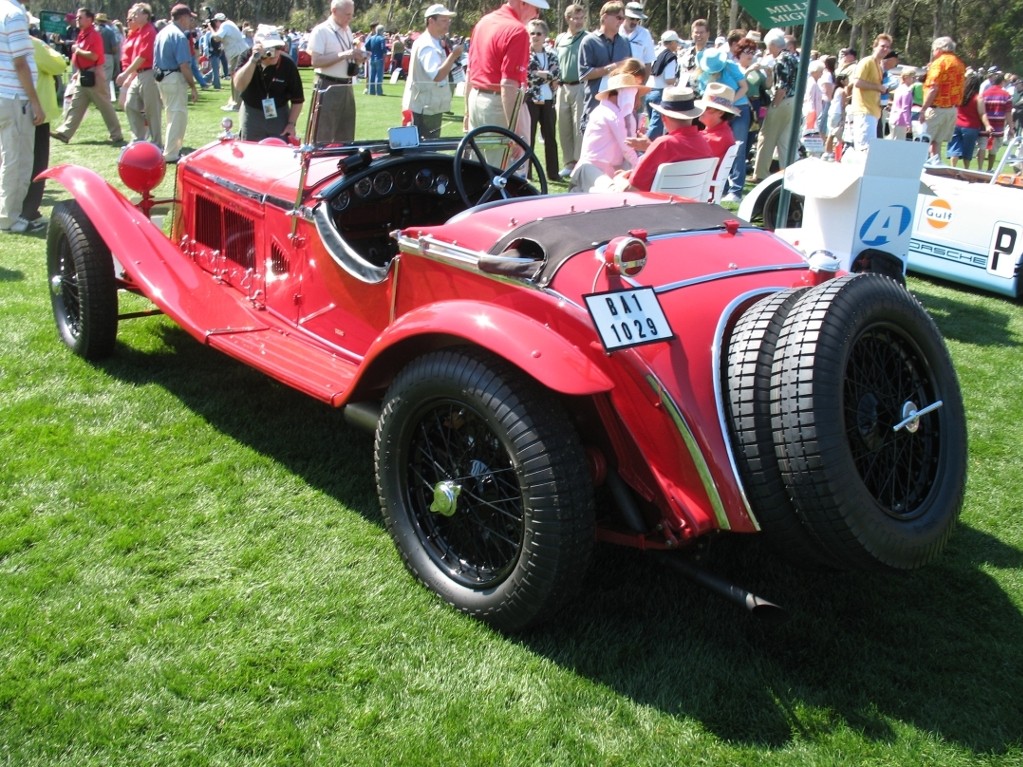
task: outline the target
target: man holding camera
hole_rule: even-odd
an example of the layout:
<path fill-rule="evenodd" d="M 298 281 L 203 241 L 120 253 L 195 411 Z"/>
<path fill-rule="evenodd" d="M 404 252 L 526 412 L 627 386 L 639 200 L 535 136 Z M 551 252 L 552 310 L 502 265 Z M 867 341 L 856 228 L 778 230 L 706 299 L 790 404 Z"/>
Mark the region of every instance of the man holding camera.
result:
<path fill-rule="evenodd" d="M 255 35 L 251 55 L 234 74 L 234 85 L 241 99 L 240 124 L 240 136 L 242 140 L 257 141 L 270 137 L 279 137 L 288 140 L 297 135 L 297 121 L 304 103 L 304 91 L 297 65 L 283 51 L 286 44 L 277 28 L 261 24 Z"/>
<path fill-rule="evenodd" d="M 366 53 L 356 46 L 353 33 L 349 25 L 354 13 L 354 0 L 332 0 L 330 15 L 324 22 L 314 27 L 309 40 L 308 49 L 317 77 L 315 85 L 320 94 L 315 141 L 323 143 L 350 143 L 354 141 L 356 122 L 356 107 L 352 80 L 358 75 L 361 63 L 366 60 Z"/>

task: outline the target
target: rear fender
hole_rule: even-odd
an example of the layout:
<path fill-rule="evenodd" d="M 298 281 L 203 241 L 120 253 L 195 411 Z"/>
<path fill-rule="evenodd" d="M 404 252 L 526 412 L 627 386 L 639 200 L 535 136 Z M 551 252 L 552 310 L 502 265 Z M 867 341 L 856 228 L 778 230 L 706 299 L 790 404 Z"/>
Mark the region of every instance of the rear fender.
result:
<path fill-rule="evenodd" d="M 563 394 L 585 396 L 610 391 L 614 384 L 595 362 L 559 334 L 534 319 L 507 308 L 468 300 L 460 300 L 422 306 L 402 316 L 377 339 L 367 353 L 363 367 L 374 380 L 389 379 L 410 355 L 408 348 L 411 341 L 416 353 L 437 345 L 437 338 L 443 346 L 459 341 L 485 349 L 515 365 L 547 388 Z"/>
<path fill-rule="evenodd" d="M 204 341 L 211 328 L 248 327 L 253 325 L 254 317 L 239 303 L 214 299 L 215 283 L 189 258 L 141 211 L 94 171 L 80 166 L 64 165 L 45 170 L 39 177 L 56 180 L 72 194 L 132 283 L 160 309 L 197 339 Z"/>

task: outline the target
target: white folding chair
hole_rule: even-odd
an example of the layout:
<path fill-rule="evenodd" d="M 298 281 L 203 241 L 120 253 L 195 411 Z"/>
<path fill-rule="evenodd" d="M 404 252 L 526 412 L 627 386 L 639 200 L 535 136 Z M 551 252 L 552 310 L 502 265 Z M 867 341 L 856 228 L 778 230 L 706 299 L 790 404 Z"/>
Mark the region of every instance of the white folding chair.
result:
<path fill-rule="evenodd" d="M 707 194 L 706 201 L 711 202 L 719 201 L 719 198 L 722 196 L 721 191 L 724 187 L 736 159 L 740 144 L 740 142 L 736 142 L 727 150 L 711 179 Z"/>
<path fill-rule="evenodd" d="M 708 187 L 717 163 L 716 157 L 661 164 L 658 169 L 651 187 L 651 191 L 676 195 L 691 198 L 699 202 L 706 202 Z"/>

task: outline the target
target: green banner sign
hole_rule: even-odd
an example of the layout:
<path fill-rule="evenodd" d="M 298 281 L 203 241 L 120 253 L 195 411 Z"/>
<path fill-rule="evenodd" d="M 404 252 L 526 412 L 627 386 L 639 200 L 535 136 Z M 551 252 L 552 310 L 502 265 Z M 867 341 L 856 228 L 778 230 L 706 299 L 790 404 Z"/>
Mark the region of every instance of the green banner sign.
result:
<path fill-rule="evenodd" d="M 741 5 L 748 12 L 764 27 L 793 26 L 800 26 L 805 24 L 808 4 L 807 0 L 795 0 L 791 2 L 776 2 L 772 0 L 740 0 Z M 817 7 L 816 22 L 845 20 L 848 16 L 831 0 L 818 0 Z"/>

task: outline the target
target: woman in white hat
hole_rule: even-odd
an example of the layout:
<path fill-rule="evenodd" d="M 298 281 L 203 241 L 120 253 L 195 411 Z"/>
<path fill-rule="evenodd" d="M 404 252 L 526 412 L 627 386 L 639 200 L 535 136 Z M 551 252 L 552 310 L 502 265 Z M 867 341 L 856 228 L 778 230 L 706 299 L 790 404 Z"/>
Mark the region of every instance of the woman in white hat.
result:
<path fill-rule="evenodd" d="M 648 92 L 650 88 L 638 85 L 631 74 L 615 74 L 610 77 L 605 87 L 597 95 L 598 104 L 590 114 L 583 137 L 580 159 L 571 175 L 571 186 L 573 190 L 591 191 L 602 186 L 620 170 L 633 167 L 638 160 L 637 151 L 627 144 L 626 119 L 633 114 L 638 98 Z"/>
<path fill-rule="evenodd" d="M 732 118 L 739 115 L 739 110 L 735 105 L 735 91 L 729 86 L 716 82 L 709 82 L 702 98 L 695 102 L 705 110 L 698 120 L 704 127 L 703 134 L 711 149 L 712 154 L 721 161 L 728 150 L 736 141 L 730 125 Z"/>

